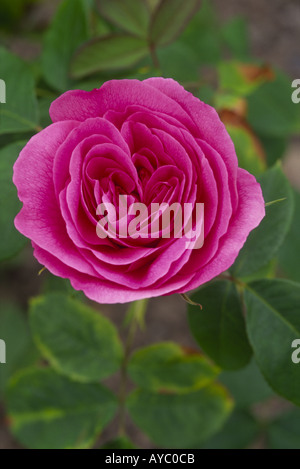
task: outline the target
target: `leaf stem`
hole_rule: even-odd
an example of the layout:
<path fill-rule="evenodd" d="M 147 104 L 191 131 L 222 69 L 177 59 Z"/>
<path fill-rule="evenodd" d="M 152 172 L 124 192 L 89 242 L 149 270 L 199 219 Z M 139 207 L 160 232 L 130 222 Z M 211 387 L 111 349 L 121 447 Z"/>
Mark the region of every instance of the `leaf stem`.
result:
<path fill-rule="evenodd" d="M 135 336 L 140 320 L 141 309 L 145 314 L 146 308 L 147 300 L 140 300 L 132 303 L 129 309 L 131 316 L 127 337 L 125 342 L 124 351 L 124 356 L 121 367 L 121 380 L 119 396 L 119 403 L 120 407 L 119 418 L 119 435 L 123 437 L 126 433 L 125 429 L 126 413 L 127 383 L 128 385 L 128 365 L 130 358 L 135 337 Z"/>

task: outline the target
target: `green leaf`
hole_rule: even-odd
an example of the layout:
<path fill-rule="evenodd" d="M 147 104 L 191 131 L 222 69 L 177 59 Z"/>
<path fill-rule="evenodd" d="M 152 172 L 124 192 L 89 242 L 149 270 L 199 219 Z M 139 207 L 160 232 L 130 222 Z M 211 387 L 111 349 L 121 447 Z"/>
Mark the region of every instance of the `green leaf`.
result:
<path fill-rule="evenodd" d="M 235 406 L 238 408 L 245 408 L 257 403 L 264 401 L 274 395 L 274 393 L 266 382 L 261 373 L 254 360 L 252 360 L 248 366 L 237 372 L 227 371 L 222 373 L 219 379 L 229 391 L 234 400 Z"/>
<path fill-rule="evenodd" d="M 271 449 L 300 449 L 300 441 L 299 437 L 300 431 L 300 409 L 293 409 L 293 410 L 282 416 L 277 419 L 268 427 L 268 441 Z"/>
<path fill-rule="evenodd" d="M 232 282 L 224 281 L 217 281 L 201 288 L 194 294 L 190 297 L 194 302 L 202 304 L 203 308 L 202 310 L 195 306 L 189 305 L 188 307 L 190 328 L 196 340 L 200 346 L 221 368 L 228 369 L 237 369 L 243 367 L 249 362 L 252 352 L 247 339 L 245 324 L 241 305 L 238 293 L 235 286 Z"/>
<path fill-rule="evenodd" d="M 37 357 L 37 353 L 35 349 L 31 338 L 29 328 L 25 316 L 16 304 L 6 303 L 2 301 L 0 308 L 0 339 L 5 341 L 6 347 L 6 364 L 0 364 L 0 396 L 4 391 L 6 383 L 11 376 L 17 369 L 25 367 L 33 363 Z"/>
<path fill-rule="evenodd" d="M 240 109 L 242 105 L 246 109 L 246 103 L 245 98 L 243 98 L 233 92 L 223 91 L 217 91 L 214 95 L 214 106 L 218 112 L 221 112 L 221 120 L 224 119 L 224 114 L 222 111 L 230 111 L 234 113 L 234 117 L 235 121 L 233 123 L 234 125 L 236 121 L 239 125 L 243 121 L 241 116 L 240 118 Z M 236 113 L 238 108 L 239 114 Z M 228 122 L 225 120 L 225 124 Z M 226 114 L 225 117 L 226 119 Z"/>
<path fill-rule="evenodd" d="M 117 70 L 129 68 L 133 66 L 148 54 L 148 46 L 146 41 L 137 37 L 124 34 L 119 34 L 95 39 L 91 40 L 79 49 L 76 54 L 71 65 L 71 74 L 73 78 L 78 79 L 85 77 L 96 72 L 100 72 Z"/>
<path fill-rule="evenodd" d="M 258 135 L 259 138 L 263 146 L 267 156 L 267 161 L 268 167 L 272 166 L 280 159 L 284 156 L 287 148 L 288 143 L 288 139 L 285 137 L 281 137 L 277 138 L 273 136 Z"/>
<path fill-rule="evenodd" d="M 69 280 L 68 279 L 64 279 L 51 274 L 50 272 L 46 271 L 42 273 L 44 281 L 42 290 L 42 294 L 47 294 L 53 292 L 60 292 L 66 294 L 70 296 L 75 295 L 80 292 L 75 291 L 71 285 Z"/>
<path fill-rule="evenodd" d="M 283 75 L 278 73 L 276 79 L 272 82 L 264 84 L 251 95 L 248 100 L 248 119 L 252 127 L 257 133 L 274 137 L 285 137 L 289 135 L 296 129 L 297 119 L 297 106 L 292 102 L 291 97 L 292 91 L 290 79 Z"/>
<path fill-rule="evenodd" d="M 79 381 L 87 382 L 97 381 L 111 375 L 119 369 L 122 358 L 122 347 L 115 328 L 110 321 L 92 309 L 78 301 L 70 298 L 62 293 L 56 292 L 32 300 L 30 311 L 30 321 L 34 338 L 38 347 L 43 355 L 57 371 Z"/>
<path fill-rule="evenodd" d="M 42 66 L 44 78 L 49 86 L 56 90 L 63 91 L 69 89 L 71 84 L 69 76 L 69 68 L 71 59 L 75 51 L 79 45 L 88 39 L 88 33 L 86 9 L 83 0 L 64 0 L 60 6 L 49 29 L 46 34 L 42 56 Z"/>
<path fill-rule="evenodd" d="M 38 103 L 39 107 L 39 113 L 40 123 L 43 128 L 44 128 L 52 124 L 52 121 L 50 117 L 49 112 L 50 106 L 54 100 L 54 98 L 48 97 L 44 97 L 40 99 L 39 99 Z"/>
<path fill-rule="evenodd" d="M 195 14 L 199 9 L 201 4 L 201 0 L 172 0 L 172 3 L 168 0 L 161 0 L 161 1 L 158 7 L 155 11 L 150 25 L 149 38 L 150 44 L 157 46 L 163 46 L 169 44 L 178 37 Z"/>
<path fill-rule="evenodd" d="M 284 273 L 288 275 L 291 279 L 300 282 L 300 265 L 297 258 L 295 258 L 295 253 L 299 253 L 300 249 L 300 239 L 299 235 L 300 231 L 300 193 L 294 190 L 295 210 L 293 218 L 290 229 L 287 235 L 283 244 L 280 249 L 278 254 L 280 267 L 283 269 Z"/>
<path fill-rule="evenodd" d="M 209 0 L 203 0 L 201 9 L 193 18 L 179 39 L 186 44 L 195 54 L 197 58 L 197 65 L 210 64 L 216 65 L 221 58 L 221 37 L 219 25 L 216 16 L 214 8 Z"/>
<path fill-rule="evenodd" d="M 258 180 L 261 184 L 265 202 L 267 203 L 280 199 L 286 199 L 283 201 L 266 207 L 266 215 L 260 224 L 249 236 L 231 270 L 235 276 L 244 277 L 252 274 L 267 264 L 274 256 L 283 242 L 288 232 L 292 219 L 294 206 L 294 202 L 291 187 L 281 168 L 280 164 L 276 164 L 275 166 L 264 173 Z"/>
<path fill-rule="evenodd" d="M 46 295 L 50 293 L 57 292 L 67 295 L 72 298 L 84 303 L 86 299 L 83 292 L 79 290 L 79 291 L 75 290 L 68 279 L 64 279 L 51 274 L 48 270 L 41 272 L 44 281 L 42 286 L 41 293 L 42 295 Z"/>
<path fill-rule="evenodd" d="M 215 92 L 212 86 L 204 84 L 200 86 L 196 94 L 195 95 L 201 100 L 207 104 L 213 105 L 214 103 L 215 96 Z"/>
<path fill-rule="evenodd" d="M 253 348 L 256 360 L 264 376 L 275 392 L 300 406 L 300 366 L 292 362 L 292 354 L 295 350 L 291 347 L 293 341 L 300 338 L 300 317 L 299 313 L 300 295 L 300 284 L 284 280 L 267 279 L 254 282 L 249 285 L 245 292 L 245 299 L 247 307 L 247 327 L 249 338 Z"/>
<path fill-rule="evenodd" d="M 3 147 L 22 141 L 22 144 L 24 141 L 24 145 L 25 145 L 35 132 L 29 131 L 24 133 L 22 132 L 7 134 L 0 134 L 0 149 L 3 149 Z"/>
<path fill-rule="evenodd" d="M 121 437 L 114 440 L 107 442 L 103 447 L 102 445 L 101 449 L 137 449 L 129 439 L 125 437 Z"/>
<path fill-rule="evenodd" d="M 193 391 L 203 387 L 216 378 L 219 370 L 208 363 L 206 359 L 199 354 L 186 354 L 182 348 L 176 344 L 171 342 L 166 342 L 149 346 L 139 350 L 134 353 L 130 361 L 128 370 L 131 378 L 136 384 L 151 391 L 158 391 L 183 393 Z"/>
<path fill-rule="evenodd" d="M 239 96 L 248 96 L 260 87 L 265 81 L 270 79 L 271 71 L 268 67 L 262 67 L 258 65 L 249 63 L 243 63 L 236 61 L 222 61 L 218 66 L 218 70 L 220 86 L 221 90 L 229 91 Z"/>
<path fill-rule="evenodd" d="M 109 34 L 113 31 L 114 27 L 110 24 L 95 11 L 93 11 L 91 24 L 92 22 L 92 32 L 91 37 L 96 37 L 105 36 Z"/>
<path fill-rule="evenodd" d="M 125 31 L 143 37 L 147 38 L 147 31 L 150 18 L 147 6 L 144 0 L 99 0 L 97 4 L 100 12 L 103 17 L 115 24 Z"/>
<path fill-rule="evenodd" d="M 144 390 L 137 390 L 130 395 L 128 402 L 128 408 L 131 416 L 134 421 L 151 439 L 156 445 L 169 448 L 193 448 L 198 446 L 219 430 L 226 420 L 230 413 L 232 407 L 232 403 L 225 390 L 217 384 L 212 384 L 196 392 L 178 395 L 174 394 L 157 394 Z"/>
<path fill-rule="evenodd" d="M 197 59 L 196 55 L 186 44 L 181 41 L 176 41 L 176 42 L 168 46 L 158 50 L 157 54 L 162 74 L 165 78 L 172 78 L 183 83 L 196 81 L 199 79 Z"/>
<path fill-rule="evenodd" d="M 259 428 L 258 424 L 252 416 L 248 412 L 237 410 L 239 411 L 234 411 L 220 432 L 209 440 L 204 446 L 203 449 L 244 449 L 252 443 L 259 434 Z"/>
<path fill-rule="evenodd" d="M 117 407 L 117 400 L 111 392 L 100 384 L 85 384 L 71 381 L 65 377 L 58 375 L 52 370 L 48 368 L 42 369 L 31 369 L 18 374 L 11 380 L 7 396 L 8 413 L 11 421 L 11 428 L 14 435 L 24 446 L 33 449 L 54 449 L 87 448 L 91 446 L 102 430 L 114 417 Z"/>
<path fill-rule="evenodd" d="M 250 282 L 264 278 L 275 278 L 277 273 L 277 271 L 278 263 L 276 258 L 273 258 L 269 263 L 265 265 L 254 273 L 248 276 L 244 277 L 243 278 L 243 282 L 246 283 L 250 283 Z M 275 202 L 270 202 L 270 204 L 281 203 L 281 200 L 280 202 L 274 201 Z"/>
<path fill-rule="evenodd" d="M 222 34 L 225 44 L 227 45 L 234 56 L 239 59 L 246 59 L 249 55 L 249 39 L 248 34 L 247 23 L 245 19 L 241 17 L 235 17 L 223 26 L 222 30 Z"/>
<path fill-rule="evenodd" d="M 256 177 L 260 175 L 265 171 L 266 167 L 265 161 L 264 161 L 262 156 L 259 152 L 252 135 L 246 129 L 232 125 L 228 124 L 227 123 L 226 128 L 233 141 L 238 159 L 239 163 L 239 167 L 244 168 Z"/>
<path fill-rule="evenodd" d="M 8 259 L 18 253 L 25 245 L 27 241 L 16 229 L 14 226 L 14 219 L 21 208 L 22 204 L 19 202 L 16 189 L 12 181 L 13 169 L 13 165 L 26 142 L 17 142 L 0 149 L 0 228 L 1 232 L 0 247 L 0 260 Z"/>
<path fill-rule="evenodd" d="M 34 87 L 35 87 L 34 79 L 27 64 L 23 62 L 20 58 L 12 54 L 2 47 L 0 47 L 0 76 L 6 85 L 6 103 L 0 103 L 0 135 L 7 133 L 23 132 L 36 129 L 38 123 L 37 104 Z"/>
<path fill-rule="evenodd" d="M 75 90 L 81 89 L 79 90 L 90 91 L 96 89 L 94 88 L 99 89 L 103 84 L 106 80 L 98 80 L 96 75 L 94 78 L 74 82 L 74 86 L 71 88 Z"/>

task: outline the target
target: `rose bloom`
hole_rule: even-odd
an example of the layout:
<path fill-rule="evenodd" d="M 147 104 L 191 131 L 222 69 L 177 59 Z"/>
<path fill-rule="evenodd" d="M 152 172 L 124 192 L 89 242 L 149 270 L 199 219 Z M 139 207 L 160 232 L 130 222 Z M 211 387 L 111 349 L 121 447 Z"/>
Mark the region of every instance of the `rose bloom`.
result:
<path fill-rule="evenodd" d="M 234 146 L 216 111 L 185 90 L 172 79 L 152 78 L 144 81 L 132 80 L 113 80 L 90 92 L 80 91 L 68 91 L 51 104 L 50 113 L 53 124 L 34 136 L 23 149 L 14 167 L 14 180 L 23 207 L 15 220 L 16 229 L 31 240 L 37 260 L 55 275 L 69 279 L 76 290 L 83 290 L 86 296 L 100 303 L 122 303 L 149 297 L 186 292 L 214 278 L 232 265 L 249 234 L 261 221 L 265 213 L 261 188 L 252 175 L 239 168 Z M 187 236 L 163 238 L 121 236 L 101 238 L 97 235 L 97 224 L 100 218 L 96 208 L 103 203 L 110 203 L 117 207 L 120 194 L 127 196 L 129 203 L 140 202 L 150 207 L 151 203 L 189 203 L 194 208 L 198 202 L 204 204 L 204 243 L 201 249 L 187 249 Z M 149 234 L 153 219 L 148 218 Z"/>

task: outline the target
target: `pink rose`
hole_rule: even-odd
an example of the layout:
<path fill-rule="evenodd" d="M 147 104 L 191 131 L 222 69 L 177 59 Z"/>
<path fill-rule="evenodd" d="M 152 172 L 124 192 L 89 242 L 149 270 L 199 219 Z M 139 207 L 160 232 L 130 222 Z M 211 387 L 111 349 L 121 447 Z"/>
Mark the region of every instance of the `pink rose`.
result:
<path fill-rule="evenodd" d="M 264 216 L 264 202 L 260 186 L 252 175 L 239 168 L 233 143 L 214 109 L 199 100 L 171 79 L 153 78 L 141 82 L 136 80 L 109 81 L 94 91 L 69 91 L 53 102 L 50 111 L 53 124 L 33 137 L 22 151 L 14 167 L 14 179 L 23 208 L 16 218 L 15 225 L 22 234 L 31 239 L 35 256 L 52 274 L 69 279 L 76 290 L 83 290 L 87 297 L 101 303 L 122 303 L 147 297 L 186 292 L 210 280 L 229 268 L 234 262 L 250 231 L 258 225 Z M 96 208 L 102 203 L 112 203 L 118 209 L 119 194 L 127 195 L 130 202 L 141 202 L 148 206 L 154 202 L 190 204 L 195 208 L 197 203 L 204 203 L 204 246 L 199 249 L 187 249 L 187 236 L 163 238 L 121 236 L 100 238 L 96 232 L 100 217 Z"/>

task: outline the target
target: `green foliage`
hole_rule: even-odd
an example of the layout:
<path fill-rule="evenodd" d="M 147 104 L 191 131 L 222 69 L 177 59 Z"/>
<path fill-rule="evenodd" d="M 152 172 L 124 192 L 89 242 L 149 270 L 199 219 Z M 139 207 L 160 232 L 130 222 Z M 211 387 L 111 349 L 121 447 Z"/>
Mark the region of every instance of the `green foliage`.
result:
<path fill-rule="evenodd" d="M 86 10 L 83 0 L 64 0 L 60 6 L 52 23 L 45 37 L 42 59 L 42 66 L 44 78 L 48 85 L 52 88 L 59 91 L 66 91 L 71 85 L 69 74 L 70 61 L 75 51 L 80 44 L 88 39 L 87 19 Z"/>
<path fill-rule="evenodd" d="M 244 96 L 251 95 L 255 90 L 259 89 L 261 85 L 265 80 L 264 75 L 258 76 L 254 78 L 249 77 L 248 67 L 255 68 L 257 67 L 255 65 L 247 64 L 243 64 L 238 61 L 222 61 L 218 66 L 219 79 L 219 83 L 222 90 L 229 91 L 239 96 Z M 258 67 L 257 74 L 259 71 L 259 67 Z"/>
<path fill-rule="evenodd" d="M 232 407 L 232 403 L 225 390 L 219 385 L 211 384 L 196 392 L 181 394 L 159 394 L 141 389 L 136 391 L 130 395 L 128 402 L 128 409 L 133 420 L 151 439 L 156 445 L 170 448 L 193 448 L 198 446 L 204 441 L 221 428 L 228 417 Z"/>
<path fill-rule="evenodd" d="M 200 389 L 217 377 L 218 369 L 209 364 L 207 360 L 199 354 L 188 354 L 175 343 L 167 342 L 153 345 L 139 350 L 135 352 L 130 361 L 128 369 L 131 379 L 138 385 L 143 388 L 153 391 L 157 391 L 184 393 Z"/>
<path fill-rule="evenodd" d="M 201 3 L 201 0 L 172 0 L 172 3 L 168 0 L 161 0 L 154 14 L 150 25 L 149 36 L 150 45 L 161 46 L 167 45 L 177 38 L 200 7 Z"/>
<path fill-rule="evenodd" d="M 300 442 L 299 438 L 300 426 L 300 409 L 294 409 L 289 412 L 281 416 L 274 421 L 270 426 L 268 432 L 268 439 L 271 449 L 300 449 Z"/>
<path fill-rule="evenodd" d="M 200 10 L 193 18 L 181 37 L 182 41 L 188 46 L 190 50 L 194 52 L 197 58 L 198 63 L 205 64 L 217 64 L 221 58 L 222 52 L 220 36 L 216 16 L 211 4 L 208 0 L 204 0 Z"/>
<path fill-rule="evenodd" d="M 247 366 L 238 372 L 230 371 L 226 371 L 221 374 L 219 379 L 229 391 L 235 402 L 235 406 L 239 409 L 245 409 L 257 403 L 266 401 L 270 397 L 274 396 L 274 393 L 266 382 L 261 373 L 254 360 L 252 360 Z"/>
<path fill-rule="evenodd" d="M 1 301 L 0 310 L 0 334 L 1 340 L 4 340 L 6 345 L 6 364 L 0 366 L 0 398 L 3 393 L 8 380 L 16 370 L 32 364 L 37 358 L 38 354 L 33 344 L 28 325 L 24 314 L 15 304 Z"/>
<path fill-rule="evenodd" d="M 35 298 L 31 303 L 30 315 L 32 331 L 36 344 L 43 355 L 57 371 L 77 380 L 85 382 L 95 382 L 112 374 L 120 368 L 122 357 L 122 347 L 116 330 L 109 320 L 80 302 L 70 298 L 62 293 L 51 293 L 43 297 Z"/>
<path fill-rule="evenodd" d="M 259 428 L 258 424 L 250 413 L 238 410 L 233 413 L 228 420 L 220 432 L 206 442 L 203 449 L 244 449 L 252 443 L 259 434 Z"/>
<path fill-rule="evenodd" d="M 1 232 L 0 245 L 0 261 L 11 257 L 19 252 L 24 246 L 27 241 L 14 227 L 14 218 L 20 210 L 22 205 L 18 199 L 16 189 L 12 182 L 13 169 L 13 165 L 26 142 L 17 142 L 0 149 L 0 228 Z"/>
<path fill-rule="evenodd" d="M 292 361 L 292 342 L 300 337 L 300 317 L 299 313 L 300 295 L 300 285 L 290 281 L 277 279 L 267 279 L 250 283 L 245 292 L 245 298 L 247 309 L 247 329 L 257 362 L 264 376 L 275 392 L 300 406 L 300 367 Z"/>
<path fill-rule="evenodd" d="M 298 261 L 295 261 L 295 253 L 299 253 L 300 249 L 300 193 L 294 190 L 295 209 L 290 229 L 287 235 L 283 244 L 280 249 L 278 254 L 280 267 L 282 268 L 285 274 L 287 274 L 290 279 L 300 282 L 300 265 Z"/>
<path fill-rule="evenodd" d="M 191 330 L 198 343 L 203 349 L 221 368 L 228 369 L 237 369 L 243 367 L 249 362 L 252 352 L 247 339 L 245 323 L 243 316 L 242 306 L 239 299 L 238 291 L 233 283 L 226 281 L 217 281 L 201 288 L 191 297 L 194 302 L 203 304 L 203 309 L 200 311 L 198 306 L 189 305 L 189 319 Z"/>
<path fill-rule="evenodd" d="M 112 420 L 117 408 L 117 401 L 111 392 L 98 383 L 86 384 L 75 382 L 57 374 L 49 368 L 42 369 L 30 369 L 18 374 L 11 380 L 7 395 L 7 404 L 13 433 L 24 446 L 36 449 L 51 449 L 86 448 L 91 446 L 103 428 Z"/>
<path fill-rule="evenodd" d="M 292 362 L 292 342 L 300 337 L 300 318 L 299 313 L 300 285 L 290 281 L 277 279 L 275 280 L 262 280 L 248 284 L 245 294 L 247 309 L 247 326 L 249 337 L 258 364 L 266 379 L 275 392 L 300 406 L 300 371 L 298 365 Z"/>
<path fill-rule="evenodd" d="M 125 31 L 132 34 L 142 37 L 147 37 L 147 30 L 150 19 L 149 11 L 144 0 L 98 0 L 97 4 L 100 14 L 105 18 Z"/>
<path fill-rule="evenodd" d="M 240 167 L 245 169 L 257 177 L 261 175 L 266 168 L 266 164 L 258 150 L 252 137 L 246 129 L 228 124 L 226 128 L 234 143 L 237 156 L 238 156 L 239 166 Z"/>
<path fill-rule="evenodd" d="M 262 176 L 258 178 L 262 188 L 264 197 L 266 203 L 282 199 L 285 199 L 266 207 L 266 215 L 259 226 L 250 234 L 236 261 L 231 269 L 235 276 L 244 277 L 254 273 L 268 263 L 274 256 L 283 242 L 287 234 L 291 224 L 294 206 L 293 194 L 289 183 L 281 170 L 281 165 L 277 165 L 265 172 Z"/>
<path fill-rule="evenodd" d="M 185 44 L 179 40 L 178 41 L 158 50 L 157 54 L 161 69 L 162 75 L 167 78 L 171 77 L 176 80 L 183 83 L 199 79 L 199 75 L 197 63 L 197 58 L 194 52 Z"/>
<path fill-rule="evenodd" d="M 267 156 L 267 163 L 269 167 L 273 166 L 275 163 L 283 157 L 287 148 L 288 141 L 287 137 L 279 137 L 263 135 L 259 134 L 259 138 L 263 146 Z"/>
<path fill-rule="evenodd" d="M 87 43 L 78 51 L 73 60 L 71 67 L 71 74 L 73 78 L 78 79 L 93 73 L 98 72 L 118 70 L 134 66 L 137 62 L 148 54 L 148 49 L 147 42 L 143 39 L 134 36 L 123 34 L 97 38 Z"/>
<path fill-rule="evenodd" d="M 0 47 L 0 67 L 1 78 L 6 84 L 6 104 L 0 104 L 0 135 L 10 133 L 23 132 L 36 129 L 38 122 L 37 103 L 34 86 L 35 86 L 34 79 L 27 64 L 16 56 L 12 54 L 2 47 Z"/>
<path fill-rule="evenodd" d="M 291 134 L 296 131 L 297 111 L 297 106 L 291 101 L 291 82 L 289 78 L 279 72 L 275 80 L 264 84 L 255 91 L 248 99 L 248 118 L 251 125 L 255 131 L 259 134 L 275 137 L 284 137 Z"/>
<path fill-rule="evenodd" d="M 222 37 L 226 45 L 231 52 L 233 56 L 241 60 L 248 58 L 249 54 L 249 41 L 247 23 L 245 19 L 240 17 L 236 17 L 227 22 L 222 29 Z"/>
<path fill-rule="evenodd" d="M 107 442 L 101 449 L 124 449 L 122 450 L 129 449 L 136 449 L 136 448 L 133 444 L 128 438 L 124 437 L 121 437 L 112 441 Z"/>
<path fill-rule="evenodd" d="M 38 103 L 39 111 L 40 125 L 44 128 L 52 124 L 52 122 L 49 113 L 49 109 L 52 102 L 54 100 L 53 97 L 44 97 L 40 99 L 39 99 Z"/>

